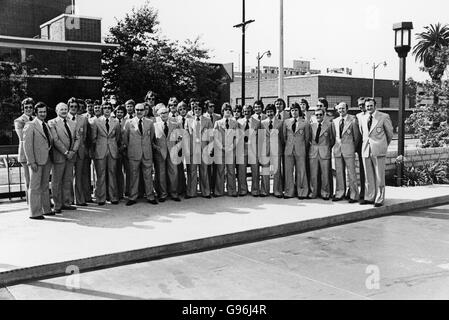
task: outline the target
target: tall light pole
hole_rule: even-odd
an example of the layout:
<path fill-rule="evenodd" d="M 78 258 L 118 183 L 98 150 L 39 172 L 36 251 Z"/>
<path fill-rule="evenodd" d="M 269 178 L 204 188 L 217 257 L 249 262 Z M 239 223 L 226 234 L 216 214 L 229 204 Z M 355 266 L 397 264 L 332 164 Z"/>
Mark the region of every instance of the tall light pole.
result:
<path fill-rule="evenodd" d="M 260 61 L 266 53 L 268 58 L 272 57 L 271 56 L 271 54 L 270 50 L 269 50 L 261 54 L 260 53 L 259 51 L 257 57 L 257 61 L 258 59 L 257 72 L 258 79 L 257 86 L 257 100 L 260 100 Z"/>
<path fill-rule="evenodd" d="M 246 21 L 245 18 L 245 0 L 242 0 L 242 23 L 235 25 L 234 24 L 234 28 L 241 28 L 242 30 L 242 55 L 241 53 L 242 61 L 242 75 L 241 92 L 242 106 L 245 105 L 245 37 L 246 25 L 247 25 L 255 21 L 256 20 L 250 20 Z"/>
<path fill-rule="evenodd" d="M 411 48 L 411 31 L 413 28 L 412 22 L 401 22 L 393 25 L 393 29 L 395 32 L 395 51 L 397 52 L 400 59 L 399 78 L 399 101 L 398 124 L 398 156 L 404 156 L 405 134 L 404 126 L 405 118 L 405 90 L 406 68 L 406 58 Z M 404 162 L 400 161 L 397 167 L 397 186 L 402 186 L 402 181 Z"/>
<path fill-rule="evenodd" d="M 385 67 L 387 66 L 387 62 L 386 61 L 375 64 L 377 63 L 373 63 L 372 69 L 373 71 L 373 75 L 372 92 L 372 97 L 374 100 L 375 96 L 375 88 L 376 70 L 377 68 L 382 65 Z"/>
<path fill-rule="evenodd" d="M 278 94 L 278 98 L 284 98 L 284 33 L 283 24 L 284 20 L 283 15 L 283 0 L 279 0 L 280 2 L 280 34 L 279 63 L 279 73 Z"/>

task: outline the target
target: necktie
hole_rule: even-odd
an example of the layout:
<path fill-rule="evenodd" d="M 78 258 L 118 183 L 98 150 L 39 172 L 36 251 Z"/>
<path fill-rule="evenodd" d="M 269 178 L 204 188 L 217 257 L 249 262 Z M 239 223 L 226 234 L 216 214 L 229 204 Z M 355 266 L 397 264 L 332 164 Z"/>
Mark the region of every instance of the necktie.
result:
<path fill-rule="evenodd" d="M 75 121 L 76 119 L 76 117 L 74 115 L 72 118 L 72 121 Z"/>
<path fill-rule="evenodd" d="M 69 141 L 69 150 L 71 149 L 72 145 L 72 137 L 70 129 L 67 124 L 67 119 L 64 119 L 64 126 L 68 135 L 70 143 Z"/>
<path fill-rule="evenodd" d="M 278 113 L 278 119 L 281 120 L 282 120 L 281 117 L 280 113 L 279 115 Z"/>
<path fill-rule="evenodd" d="M 229 129 L 229 121 L 230 120 L 226 119 L 226 129 Z"/>
<path fill-rule="evenodd" d="M 319 123 L 318 128 L 316 134 L 315 141 L 318 145 L 319 142 L 319 138 L 321 133 L 322 126 L 321 128 L 321 123 Z"/>
<path fill-rule="evenodd" d="M 34 118 L 31 116 L 29 117 L 29 121 L 33 121 Z"/>
<path fill-rule="evenodd" d="M 182 117 L 182 128 L 185 129 L 185 121 L 186 121 L 185 117 Z"/>
<path fill-rule="evenodd" d="M 164 125 L 164 133 L 167 138 L 168 136 L 168 134 L 169 130 L 167 122 L 165 122 Z"/>
<path fill-rule="evenodd" d="M 259 113 L 258 118 L 259 122 L 261 119 L 261 115 Z"/>
<path fill-rule="evenodd" d="M 195 134 L 197 136 L 195 137 L 197 140 L 201 138 L 201 136 L 200 132 L 201 126 L 200 117 L 197 117 L 196 120 L 197 122 Z"/>
<path fill-rule="evenodd" d="M 119 119 L 119 123 L 121 126 L 121 123 L 122 119 Z"/>
<path fill-rule="evenodd" d="M 249 121 L 247 118 L 246 122 L 245 131 L 249 130 Z"/>
<path fill-rule="evenodd" d="M 129 115 L 129 119 L 133 119 L 133 115 Z"/>
<path fill-rule="evenodd" d="M 297 120 L 295 117 L 294 123 L 292 127 L 292 131 L 295 133 L 296 132 L 296 128 Z"/>
<path fill-rule="evenodd" d="M 143 134 L 142 119 L 139 120 L 138 128 L 141 135 Z"/>
<path fill-rule="evenodd" d="M 343 133 L 344 123 L 344 119 L 342 118 L 340 122 L 339 132 L 340 134 L 340 138 L 342 137 Z"/>
<path fill-rule="evenodd" d="M 195 120 L 199 122 L 200 121 L 200 117 L 196 117 L 198 118 Z"/>
<path fill-rule="evenodd" d="M 269 128 L 270 132 L 273 128 L 273 122 L 274 121 L 270 120 Z"/>
<path fill-rule="evenodd" d="M 47 139 L 48 144 L 49 148 L 51 145 L 50 140 L 50 136 L 48 128 L 45 122 L 42 122 L 42 125 L 44 133 Z"/>
<path fill-rule="evenodd" d="M 110 126 L 109 125 L 109 119 L 106 119 L 106 125 L 107 133 L 109 133 Z"/>
<path fill-rule="evenodd" d="M 371 129 L 373 118 L 371 114 L 368 121 L 368 129 L 371 130 Z"/>

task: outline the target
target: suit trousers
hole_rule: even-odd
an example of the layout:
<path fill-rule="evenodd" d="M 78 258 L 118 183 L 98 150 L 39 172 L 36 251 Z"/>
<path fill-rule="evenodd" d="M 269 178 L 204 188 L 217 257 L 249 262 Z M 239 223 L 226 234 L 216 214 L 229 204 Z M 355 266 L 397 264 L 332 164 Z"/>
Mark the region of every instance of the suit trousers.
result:
<path fill-rule="evenodd" d="M 84 161 L 84 159 L 81 159 L 77 157 L 77 159 L 75 165 L 75 202 L 77 205 L 86 203 L 86 193 L 85 191 L 88 187 L 88 185 L 83 183 L 85 183 L 85 178 L 83 178 L 89 174 L 83 170 L 85 170 Z"/>
<path fill-rule="evenodd" d="M 91 202 L 92 200 L 92 183 L 91 164 L 92 160 L 89 156 L 85 156 L 83 160 L 83 166 L 82 173 L 83 171 L 82 180 L 82 187 L 83 185 L 82 191 L 84 194 L 84 198 L 85 202 Z"/>
<path fill-rule="evenodd" d="M 25 180 L 26 196 L 27 203 L 29 203 L 29 197 L 28 193 L 30 182 L 30 170 L 31 170 L 26 162 L 21 163 L 21 165 L 22 167 Z"/>
<path fill-rule="evenodd" d="M 158 196 L 163 199 L 167 198 L 169 193 L 172 198 L 178 197 L 177 191 L 178 177 L 178 169 L 177 165 L 173 163 L 168 153 L 166 159 L 163 159 L 159 153 L 156 153 L 154 162 L 157 180 L 159 191 Z"/>
<path fill-rule="evenodd" d="M 140 176 L 140 172 L 142 172 L 144 184 L 145 192 L 146 196 L 148 200 L 155 200 L 155 197 L 152 172 L 153 164 L 152 160 L 147 160 L 144 159 L 140 160 L 128 160 L 130 176 L 130 187 L 129 200 L 137 200 L 139 193 Z"/>
<path fill-rule="evenodd" d="M 226 176 L 226 188 L 228 196 L 233 196 L 237 195 L 236 186 L 236 170 L 234 162 L 233 164 L 216 164 L 216 172 L 215 189 L 215 193 L 214 191 L 215 196 L 224 196 L 225 174 Z M 223 163 L 224 161 L 224 155 L 223 157 Z"/>
<path fill-rule="evenodd" d="M 313 199 L 320 195 L 324 198 L 329 198 L 331 191 L 330 192 L 329 174 L 331 167 L 331 159 L 322 159 L 318 154 L 317 157 L 309 158 L 310 176 L 310 195 Z"/>
<path fill-rule="evenodd" d="M 116 159 L 112 158 L 111 154 L 108 152 L 106 156 L 102 159 L 95 159 L 94 161 L 97 178 L 95 192 L 97 203 L 101 203 L 106 202 L 106 194 L 108 193 L 111 201 L 119 201 L 118 197 L 116 181 L 116 166 L 117 162 Z M 106 174 L 108 178 L 106 180 Z"/>
<path fill-rule="evenodd" d="M 295 197 L 295 179 L 296 181 L 296 189 L 298 197 L 307 197 L 309 192 L 307 176 L 306 171 L 306 157 L 302 156 L 298 156 L 291 154 L 293 155 L 285 155 L 285 195 L 288 197 Z M 295 175 L 293 174 L 295 170 Z"/>
<path fill-rule="evenodd" d="M 46 164 L 42 166 L 39 165 L 36 172 L 30 169 L 30 181 L 28 193 L 29 198 L 30 217 L 37 217 L 47 213 L 51 213 L 50 198 L 49 185 L 50 175 L 52 164 L 49 159 Z"/>
<path fill-rule="evenodd" d="M 208 174 L 210 190 L 212 194 L 213 193 L 215 192 L 216 174 L 217 171 L 216 164 L 212 163 L 214 164 L 207 165 Z"/>
<path fill-rule="evenodd" d="M 209 180 L 208 169 L 208 165 L 203 163 L 201 164 L 193 164 L 187 165 L 187 190 L 186 195 L 190 197 L 194 197 L 197 195 L 198 175 L 199 170 L 199 182 L 201 195 L 204 197 L 210 196 L 211 192 Z"/>
<path fill-rule="evenodd" d="M 276 159 L 270 159 L 270 164 L 262 166 L 261 177 L 261 182 L 260 195 L 268 196 L 270 193 L 270 181 L 271 173 L 273 176 L 273 192 L 275 196 L 283 196 L 283 182 L 282 167 L 283 169 L 282 161 L 282 157 L 277 155 Z M 273 172 L 270 172 L 270 165 Z"/>
<path fill-rule="evenodd" d="M 117 165 L 116 163 L 117 168 L 116 177 L 117 190 L 117 194 L 119 199 L 123 199 L 125 191 L 126 186 L 125 183 L 124 164 L 125 160 L 125 156 L 121 155 L 117 160 Z"/>
<path fill-rule="evenodd" d="M 354 200 L 359 200 L 359 194 L 356 174 L 355 167 L 355 156 L 346 157 L 342 156 L 342 157 L 335 157 L 336 175 L 336 179 L 335 198 L 344 198 L 346 194 L 346 180 L 348 180 L 348 186 L 350 194 L 350 198 Z"/>
<path fill-rule="evenodd" d="M 237 167 L 238 191 L 238 195 L 243 196 L 248 193 L 247 174 L 248 160 L 248 156 L 244 156 L 244 164 L 238 164 Z M 250 164 L 252 181 L 251 188 L 251 194 L 254 196 L 259 196 L 259 189 L 260 184 L 259 177 L 259 164 Z"/>
<path fill-rule="evenodd" d="M 178 178 L 177 191 L 178 195 L 186 194 L 187 188 L 186 183 L 187 185 L 185 169 L 187 167 L 185 166 L 183 161 L 181 161 L 181 163 L 177 166 L 178 170 Z"/>
<path fill-rule="evenodd" d="M 75 162 L 73 161 L 66 161 L 62 163 L 53 163 L 52 188 L 52 193 L 53 199 L 55 206 L 55 210 L 60 210 L 64 206 L 70 206 L 73 200 L 72 196 L 73 192 L 73 174 Z"/>
<path fill-rule="evenodd" d="M 376 203 L 383 204 L 385 197 L 385 156 L 379 157 L 372 156 L 368 158 L 363 158 L 365 173 L 365 201 L 373 201 Z"/>
<path fill-rule="evenodd" d="M 362 155 L 361 148 L 356 151 L 358 157 L 359 167 L 359 180 L 358 180 L 360 183 L 360 199 L 362 199 L 364 198 L 365 190 L 365 176 L 363 160 Z"/>

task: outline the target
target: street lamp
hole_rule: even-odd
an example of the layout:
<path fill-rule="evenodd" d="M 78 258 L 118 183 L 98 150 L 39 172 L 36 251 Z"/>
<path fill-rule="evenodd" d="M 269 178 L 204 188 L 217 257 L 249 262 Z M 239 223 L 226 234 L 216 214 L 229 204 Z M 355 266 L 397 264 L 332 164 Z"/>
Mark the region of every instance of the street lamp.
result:
<path fill-rule="evenodd" d="M 386 61 L 375 64 L 377 63 L 373 63 L 372 70 L 373 68 L 373 75 L 372 92 L 372 98 L 375 99 L 375 86 L 376 70 L 379 66 L 383 65 L 385 67 L 387 66 L 387 62 Z"/>
<path fill-rule="evenodd" d="M 269 50 L 261 54 L 260 53 L 259 51 L 257 57 L 258 62 L 257 71 L 258 80 L 257 87 L 257 100 L 260 100 L 260 61 L 263 57 L 266 54 L 269 59 L 271 57 L 271 53 L 270 50 Z"/>
<path fill-rule="evenodd" d="M 395 51 L 397 52 L 400 59 L 399 76 L 399 100 L 398 123 L 398 156 L 404 156 L 405 132 L 404 128 L 405 116 L 405 90 L 406 68 L 406 58 L 411 48 L 411 31 L 413 28 L 413 22 L 401 22 L 393 25 L 393 29 L 395 32 Z M 402 181 L 404 162 L 400 161 L 397 167 L 397 186 L 402 186 Z"/>

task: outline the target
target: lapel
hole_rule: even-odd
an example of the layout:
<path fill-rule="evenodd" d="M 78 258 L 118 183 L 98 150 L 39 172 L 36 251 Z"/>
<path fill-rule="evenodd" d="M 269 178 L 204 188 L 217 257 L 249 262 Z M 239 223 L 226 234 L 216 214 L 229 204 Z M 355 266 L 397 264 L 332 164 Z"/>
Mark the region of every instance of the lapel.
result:
<path fill-rule="evenodd" d="M 61 127 L 60 128 L 60 131 L 62 131 L 68 139 L 69 137 L 67 131 L 64 124 L 64 120 L 63 119 L 58 117 L 57 120 L 57 126 Z M 66 119 L 70 130 L 70 124 L 68 120 L 67 121 L 67 117 Z"/>
<path fill-rule="evenodd" d="M 143 135 L 140 133 L 138 125 L 139 125 L 139 119 L 137 117 L 133 117 L 133 119 L 130 119 L 132 125 L 134 130 L 141 136 Z M 145 128 L 145 121 L 143 119 L 145 118 L 142 118 L 142 132 L 144 132 Z"/>
<path fill-rule="evenodd" d="M 328 130 L 329 124 L 328 122 L 323 121 L 322 124 L 322 128 L 320 133 L 320 137 Z"/>
<path fill-rule="evenodd" d="M 39 123 L 36 117 L 32 122 L 37 129 L 40 134 L 45 138 L 46 141 L 47 139 L 47 138 L 43 130 L 43 128 Z M 50 137 L 51 137 L 50 129 L 49 131 L 48 129 L 49 133 Z"/>
<path fill-rule="evenodd" d="M 294 133 L 296 133 L 299 129 L 299 121 L 296 122 L 296 126 L 295 130 L 296 129 Z M 293 131 L 293 124 L 295 123 L 295 119 L 293 118 L 291 118 L 291 128 Z M 297 118 L 298 120 L 300 119 L 298 118 Z"/>
<path fill-rule="evenodd" d="M 372 132 L 377 125 L 380 119 L 378 118 L 380 118 L 378 112 L 376 111 L 373 117 L 373 121 L 371 126 L 370 133 Z M 367 124 L 369 120 L 369 114 L 367 118 Z"/>
<path fill-rule="evenodd" d="M 107 135 L 108 133 L 106 129 L 105 123 L 105 119 L 106 120 L 104 116 L 99 117 L 101 118 L 97 118 L 97 126 L 102 129 L 103 132 Z"/>
<path fill-rule="evenodd" d="M 343 129 L 343 133 L 347 131 L 352 124 L 353 119 L 349 115 L 346 117 L 347 121 L 346 119 L 344 127 Z"/>

